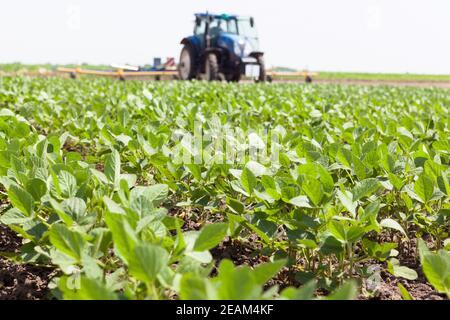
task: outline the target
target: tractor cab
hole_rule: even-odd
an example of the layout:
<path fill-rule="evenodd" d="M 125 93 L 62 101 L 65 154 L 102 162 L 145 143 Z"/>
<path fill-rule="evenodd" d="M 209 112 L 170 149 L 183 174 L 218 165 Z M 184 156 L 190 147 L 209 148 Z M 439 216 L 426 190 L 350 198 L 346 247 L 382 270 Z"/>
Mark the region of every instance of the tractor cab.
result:
<path fill-rule="evenodd" d="M 259 47 L 259 41 L 253 17 L 247 17 L 224 14 L 216 14 L 203 13 L 195 15 L 194 35 L 184 38 L 181 42 L 184 46 L 181 53 L 179 67 L 180 79 L 187 80 L 203 77 L 208 80 L 218 80 L 239 81 L 242 75 L 245 75 L 259 81 L 264 81 L 265 73 L 263 55 Z"/>

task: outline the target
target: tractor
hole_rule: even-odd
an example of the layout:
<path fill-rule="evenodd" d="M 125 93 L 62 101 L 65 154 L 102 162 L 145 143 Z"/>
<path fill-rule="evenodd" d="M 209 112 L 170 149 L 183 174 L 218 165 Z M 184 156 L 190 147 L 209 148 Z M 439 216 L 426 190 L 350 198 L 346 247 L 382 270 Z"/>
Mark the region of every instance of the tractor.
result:
<path fill-rule="evenodd" d="M 266 75 L 264 60 L 264 53 L 259 50 L 259 41 L 253 17 L 246 17 L 234 15 L 222 14 L 199 13 L 195 15 L 195 26 L 193 35 L 185 38 L 180 42 L 183 46 L 180 56 L 180 60 L 178 68 L 180 79 L 185 80 L 200 79 L 212 81 L 222 81 L 239 82 L 243 75 L 253 79 L 258 82 L 265 81 Z"/>

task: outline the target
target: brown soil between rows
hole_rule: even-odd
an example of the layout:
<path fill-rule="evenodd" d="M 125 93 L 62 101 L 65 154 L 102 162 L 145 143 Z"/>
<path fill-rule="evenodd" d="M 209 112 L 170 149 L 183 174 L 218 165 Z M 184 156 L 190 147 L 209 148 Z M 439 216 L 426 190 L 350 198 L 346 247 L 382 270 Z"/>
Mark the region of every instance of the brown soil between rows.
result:
<path fill-rule="evenodd" d="M 0 300 L 32 300 L 45 299 L 49 292 L 48 285 L 52 276 L 52 270 L 47 268 L 42 268 L 30 265 L 25 265 L 17 264 L 0 256 Z M 8 228 L 0 225 L 0 253 L 11 252 L 17 252 L 22 243 L 21 238 Z"/>
<path fill-rule="evenodd" d="M 398 287 L 399 283 L 405 287 L 414 300 L 447 300 L 446 296 L 438 293 L 428 282 L 419 263 L 410 258 L 408 258 L 401 260 L 401 264 L 410 268 L 416 271 L 418 275 L 417 280 L 408 280 L 398 277 L 392 275 L 383 269 L 386 266 L 384 264 L 375 262 L 375 266 L 381 269 L 380 275 L 382 279 L 376 285 L 375 289 L 373 291 L 373 295 L 369 297 L 362 294 L 359 295 L 358 299 L 363 300 L 403 300 L 402 296 Z"/>

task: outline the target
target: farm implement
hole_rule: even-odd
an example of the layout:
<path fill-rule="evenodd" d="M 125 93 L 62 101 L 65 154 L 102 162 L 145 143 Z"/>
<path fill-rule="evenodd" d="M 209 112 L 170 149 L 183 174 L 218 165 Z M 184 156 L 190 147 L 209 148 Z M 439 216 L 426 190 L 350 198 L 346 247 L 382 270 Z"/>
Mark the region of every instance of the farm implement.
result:
<path fill-rule="evenodd" d="M 81 75 L 116 78 L 122 80 L 130 79 L 151 78 L 158 81 L 161 80 L 179 80 L 178 71 L 169 70 L 149 71 L 134 71 L 126 69 L 118 68 L 114 70 L 95 70 L 79 68 L 68 68 L 60 67 L 56 69 L 59 74 L 69 74 L 71 78 L 76 78 Z M 319 74 L 305 71 L 301 72 L 288 72 L 266 71 L 266 80 L 269 82 L 282 80 L 287 81 L 305 80 L 305 82 L 312 82 L 313 78 Z M 41 76 L 44 75 L 48 75 L 51 73 L 38 73 L 36 72 L 31 75 Z"/>
<path fill-rule="evenodd" d="M 69 73 L 71 77 L 75 78 L 79 75 L 110 76 L 123 80 L 127 78 L 136 78 L 151 77 L 157 80 L 166 79 L 221 81 L 238 82 L 243 79 L 259 82 L 278 80 L 296 80 L 304 78 L 306 82 L 311 82 L 315 74 L 307 72 L 279 72 L 266 70 L 264 58 L 264 52 L 260 50 L 259 39 L 253 17 L 241 16 L 226 14 L 196 13 L 193 34 L 184 38 L 180 42 L 183 46 L 177 66 L 173 58 L 169 58 L 165 64 L 155 63 L 153 67 L 148 69 L 131 66 L 113 66 L 115 70 L 90 70 L 78 68 L 58 68 L 58 72 Z"/>
<path fill-rule="evenodd" d="M 112 65 L 113 70 L 97 70 L 78 68 L 70 68 L 60 67 L 56 69 L 60 73 L 65 73 L 69 74 L 71 78 L 76 78 L 80 75 L 103 76 L 115 78 L 122 80 L 129 78 L 134 78 L 151 77 L 157 80 L 164 78 L 172 79 L 173 80 L 178 78 L 178 71 L 177 73 L 175 62 L 173 58 L 168 58 L 166 62 L 162 65 L 154 63 L 154 67 L 148 68 L 126 65 Z M 155 59 L 157 62 L 159 59 Z"/>
<path fill-rule="evenodd" d="M 153 79 L 157 81 L 164 80 L 179 80 L 179 72 L 176 70 L 168 70 L 164 69 L 160 70 L 143 70 L 136 67 L 125 66 L 121 67 L 117 67 L 112 70 L 97 70 L 78 68 L 73 68 L 59 67 L 56 69 L 59 74 L 68 74 L 74 79 L 81 75 L 105 77 L 116 78 L 120 80 L 133 79 Z M 319 74 L 306 71 L 282 72 L 271 70 L 266 70 L 266 82 L 279 81 L 301 81 L 303 80 L 308 83 L 312 82 L 314 77 L 315 77 Z M 36 75 L 53 75 L 47 72 L 45 73 L 40 72 L 35 74 Z M 25 75 L 34 75 L 32 74 L 28 73 Z"/>

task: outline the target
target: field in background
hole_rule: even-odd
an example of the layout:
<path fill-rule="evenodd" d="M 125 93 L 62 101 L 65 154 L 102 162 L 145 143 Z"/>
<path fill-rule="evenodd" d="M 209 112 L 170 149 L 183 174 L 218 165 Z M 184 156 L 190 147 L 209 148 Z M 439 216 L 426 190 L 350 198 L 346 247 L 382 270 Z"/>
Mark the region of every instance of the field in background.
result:
<path fill-rule="evenodd" d="M 340 72 L 336 72 L 318 71 L 316 76 L 312 77 L 317 81 L 324 82 L 341 82 L 352 81 L 359 82 L 357 81 L 366 82 L 418 82 L 416 83 L 424 82 L 428 83 L 435 82 L 450 83 L 450 75 L 441 75 L 419 74 L 414 74 L 406 73 L 402 74 L 388 73 L 362 73 Z M 281 76 L 280 79 L 297 81 L 303 79 L 296 76 Z"/>
<path fill-rule="evenodd" d="M 450 82 L 450 75 L 436 75 L 414 74 L 405 73 L 405 74 L 374 73 L 358 73 L 336 72 L 319 72 L 317 79 L 324 80 L 356 80 L 379 81 L 381 80 L 386 81 L 435 81 Z"/>
<path fill-rule="evenodd" d="M 403 73 L 405 74 L 375 73 L 360 73 L 319 71 L 317 76 L 313 76 L 314 80 L 321 82 L 353 82 L 357 83 L 372 82 L 405 83 L 427 83 L 425 84 L 441 83 L 450 84 L 450 75 L 439 75 L 417 74 Z M 73 68 L 79 67 L 83 69 L 94 70 L 112 70 L 111 66 L 105 65 L 99 65 L 83 64 L 79 66 L 74 64 L 56 65 L 49 64 L 31 65 L 26 65 L 18 63 L 14 63 L 10 64 L 0 64 L 0 72 L 2 71 L 7 73 L 28 72 L 37 72 L 41 69 L 45 69 L 50 71 L 54 70 L 58 67 Z M 275 79 L 290 81 L 304 81 L 304 77 L 294 76 L 280 76 Z M 271 70 L 276 71 L 283 72 L 296 71 L 289 68 L 282 68 L 278 67 Z M 145 65 L 146 69 L 151 65 Z"/>

